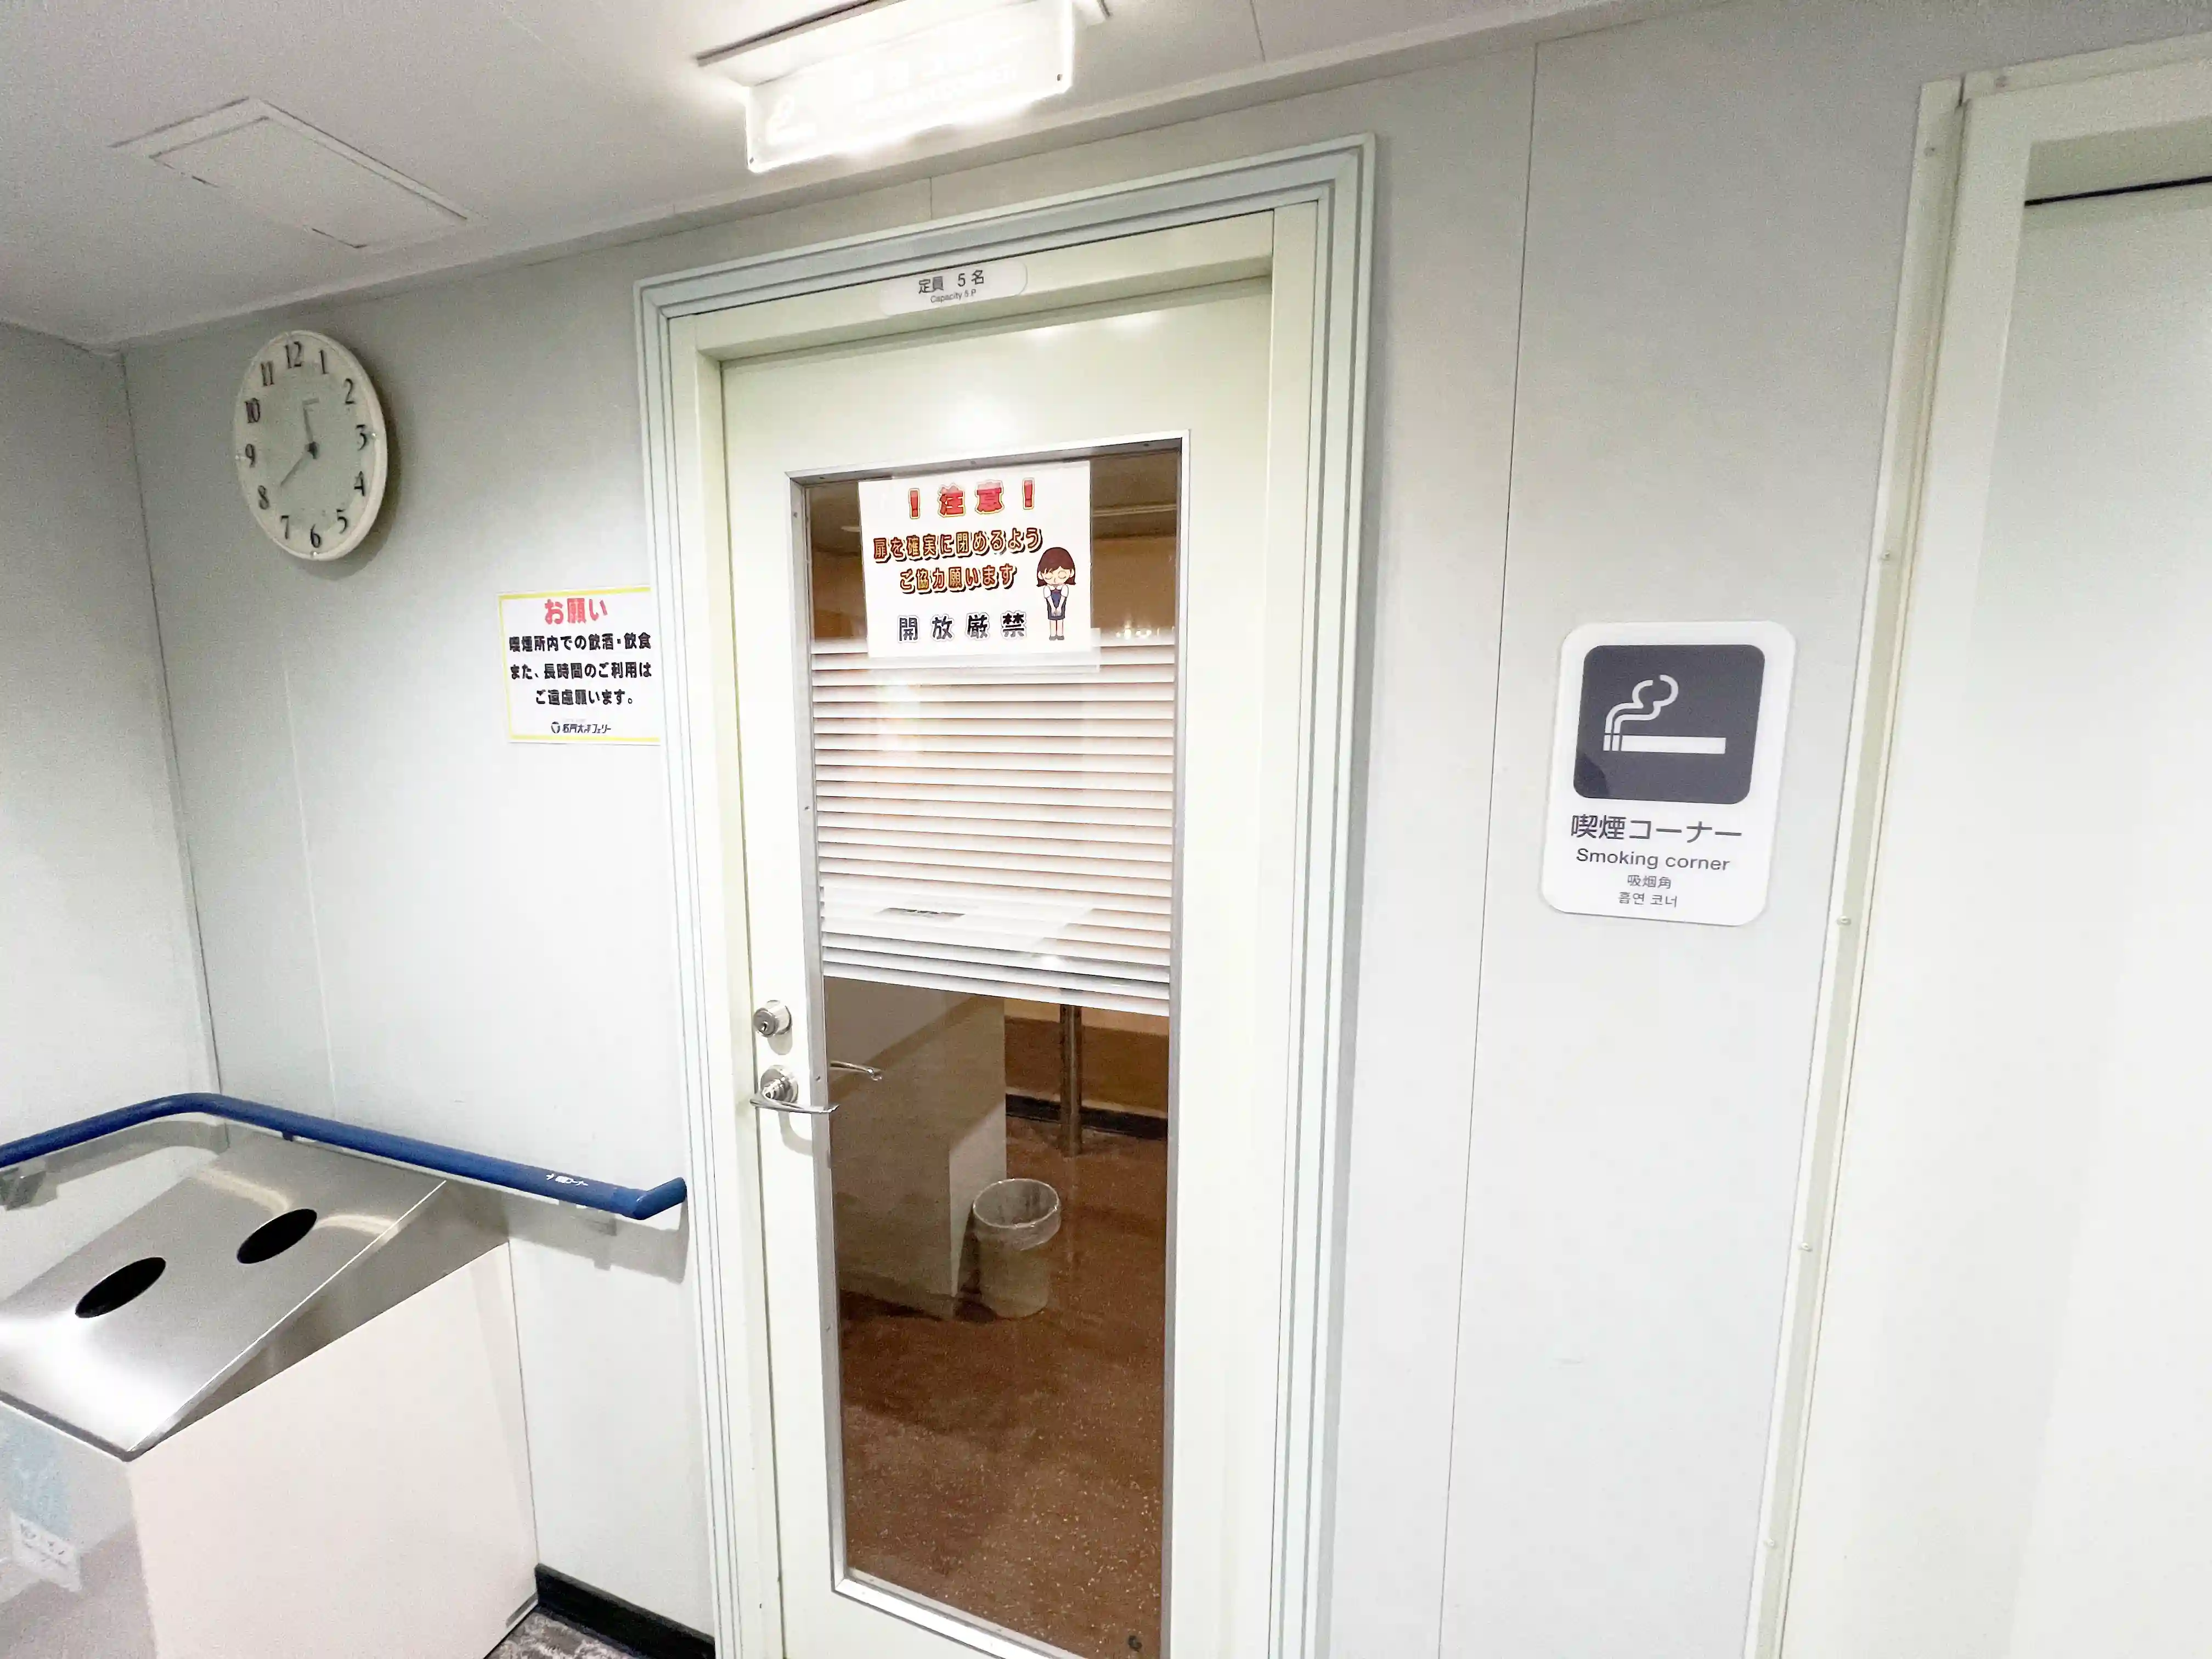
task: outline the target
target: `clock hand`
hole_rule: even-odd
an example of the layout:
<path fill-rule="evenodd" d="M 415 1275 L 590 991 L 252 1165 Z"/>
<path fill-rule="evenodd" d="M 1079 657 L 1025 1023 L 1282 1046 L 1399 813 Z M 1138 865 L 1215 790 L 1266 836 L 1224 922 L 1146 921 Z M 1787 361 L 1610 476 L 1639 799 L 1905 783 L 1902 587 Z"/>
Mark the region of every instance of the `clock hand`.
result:
<path fill-rule="evenodd" d="M 306 440 L 304 448 L 288 471 L 280 477 L 276 487 L 281 489 L 308 459 L 319 458 L 319 447 L 313 434 L 310 410 L 316 399 L 307 399 L 301 407 L 303 428 Z"/>

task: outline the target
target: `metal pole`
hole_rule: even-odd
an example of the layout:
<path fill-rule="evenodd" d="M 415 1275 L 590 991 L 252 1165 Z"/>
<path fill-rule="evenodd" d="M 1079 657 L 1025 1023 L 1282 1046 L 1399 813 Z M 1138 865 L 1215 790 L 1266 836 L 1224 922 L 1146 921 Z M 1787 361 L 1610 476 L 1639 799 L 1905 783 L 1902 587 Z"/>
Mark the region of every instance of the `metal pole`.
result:
<path fill-rule="evenodd" d="M 1063 1153 L 1069 1157 L 1080 1156 L 1082 1150 L 1081 1109 L 1083 1096 L 1083 1039 L 1082 1011 L 1079 1005 L 1063 1004 L 1061 1009 L 1060 1037 L 1061 1079 L 1060 1142 Z"/>

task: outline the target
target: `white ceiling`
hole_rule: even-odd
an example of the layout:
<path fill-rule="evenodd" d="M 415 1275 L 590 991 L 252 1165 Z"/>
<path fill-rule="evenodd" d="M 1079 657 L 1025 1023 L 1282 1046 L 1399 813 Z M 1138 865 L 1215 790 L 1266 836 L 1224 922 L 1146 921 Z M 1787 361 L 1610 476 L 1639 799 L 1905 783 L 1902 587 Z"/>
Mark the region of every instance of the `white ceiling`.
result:
<path fill-rule="evenodd" d="M 90 345 L 111 346 L 289 301 L 495 258 L 810 186 L 863 169 L 835 162 L 755 179 L 744 168 L 741 94 L 692 62 L 700 52 L 824 9 L 830 0 L 15 0 L 0 9 L 0 319 Z M 1371 54 L 1463 49 L 1497 29 L 1558 31 L 1647 7 L 1625 0 L 1111 0 L 1112 21 L 1079 32 L 1075 92 L 1002 127 L 945 135 L 865 164 L 872 171 L 937 154 L 1229 88 L 1255 100 Z M 246 97 L 263 99 L 427 187 L 472 216 L 459 231 L 411 246 L 366 253 L 253 216 L 213 190 L 116 145 Z"/>

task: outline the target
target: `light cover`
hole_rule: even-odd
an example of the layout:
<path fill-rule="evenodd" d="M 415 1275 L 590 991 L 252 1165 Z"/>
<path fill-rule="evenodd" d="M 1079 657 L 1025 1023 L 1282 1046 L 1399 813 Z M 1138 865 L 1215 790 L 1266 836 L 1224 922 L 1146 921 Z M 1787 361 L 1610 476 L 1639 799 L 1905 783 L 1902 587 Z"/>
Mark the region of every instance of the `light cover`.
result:
<path fill-rule="evenodd" d="M 869 39 L 747 86 L 748 166 L 757 173 L 835 154 L 864 151 L 934 128 L 987 123 L 1066 90 L 1072 83 L 1075 15 L 1073 0 L 1017 0 L 884 37 L 907 5 L 868 9 Z M 715 64 L 740 80 L 751 81 L 737 61 Z M 832 25 L 820 31 L 820 46 L 830 46 Z M 916 5 L 913 15 L 928 16 L 930 8 Z"/>

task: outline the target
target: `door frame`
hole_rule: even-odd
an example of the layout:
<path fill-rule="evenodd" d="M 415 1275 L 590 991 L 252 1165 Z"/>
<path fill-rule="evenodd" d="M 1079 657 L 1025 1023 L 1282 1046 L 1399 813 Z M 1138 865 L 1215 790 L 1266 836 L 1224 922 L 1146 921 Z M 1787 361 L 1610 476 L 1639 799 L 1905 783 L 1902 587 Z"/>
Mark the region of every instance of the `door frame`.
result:
<path fill-rule="evenodd" d="M 744 307 L 820 295 L 829 339 L 860 331 L 850 289 L 969 262 L 1048 258 L 1052 251 L 1306 205 L 1312 210 L 1308 268 L 1271 267 L 1275 279 L 1311 283 L 1316 325 L 1304 384 L 1293 388 L 1305 430 L 1269 438 L 1303 442 L 1304 498 L 1291 525 L 1302 543 L 1304 590 L 1297 736 L 1297 849 L 1286 894 L 1296 1048 L 1284 1066 L 1292 1163 L 1284 1198 L 1287 1245 L 1277 1343 L 1274 1534 L 1270 1540 L 1270 1656 L 1301 1659 L 1323 1646 L 1326 1543 L 1342 1244 L 1340 1216 L 1350 1032 L 1349 891 L 1354 830 L 1365 396 L 1375 166 L 1373 139 L 1359 137 L 648 279 L 636 285 L 648 535 L 660 617 L 678 998 L 714 1591 L 719 1642 L 738 1659 L 781 1659 L 782 1635 L 758 1163 L 750 1108 L 751 1054 L 735 692 L 720 414 L 721 362 L 745 353 Z M 1209 237 L 1195 236 L 1188 261 L 1129 273 L 1125 294 L 1218 279 Z M 1050 290 L 958 309 L 963 320 L 1042 309 L 1069 301 Z M 872 337 L 944 320 L 925 313 L 866 324 Z"/>
<path fill-rule="evenodd" d="M 1922 94 L 1838 849 L 1834 871 L 1757 1559 L 1745 1650 L 1750 1659 L 1778 1659 L 1783 1651 L 1809 1425 L 1818 1380 L 1820 1314 L 1828 1278 L 1869 938 L 1882 919 L 1877 875 L 1884 843 L 1884 805 L 1894 781 L 1909 787 L 1957 677 L 1957 642 L 1966 635 L 1984 537 L 2025 211 L 2030 202 L 2212 177 L 2212 36 L 2198 35 L 1970 75 L 1927 84 Z"/>

